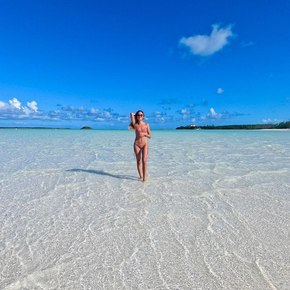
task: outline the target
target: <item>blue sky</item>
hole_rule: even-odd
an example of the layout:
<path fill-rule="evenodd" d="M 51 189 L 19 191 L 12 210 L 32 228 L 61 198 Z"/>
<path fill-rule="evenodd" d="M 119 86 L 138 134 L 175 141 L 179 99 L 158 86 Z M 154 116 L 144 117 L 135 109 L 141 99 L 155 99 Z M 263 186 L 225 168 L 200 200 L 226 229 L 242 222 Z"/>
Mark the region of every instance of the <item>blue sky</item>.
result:
<path fill-rule="evenodd" d="M 203 125 L 270 123 L 290 120 L 290 0 L 201 1 L 193 0 L 148 0 L 144 1 L 122 0 L 107 1 L 91 0 L 74 1 L 54 0 L 0 0 L 0 126 L 38 126 L 78 128 L 87 125 L 97 128 L 126 129 L 129 122 L 129 113 L 143 109 L 152 128 L 174 128 L 180 125 L 194 124 Z"/>

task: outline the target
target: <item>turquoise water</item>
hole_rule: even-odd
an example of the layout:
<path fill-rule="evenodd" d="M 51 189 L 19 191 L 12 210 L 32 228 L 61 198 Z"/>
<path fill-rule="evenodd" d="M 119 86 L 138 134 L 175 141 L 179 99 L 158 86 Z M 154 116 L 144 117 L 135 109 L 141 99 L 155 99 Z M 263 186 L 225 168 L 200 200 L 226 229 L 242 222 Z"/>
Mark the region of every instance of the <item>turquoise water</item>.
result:
<path fill-rule="evenodd" d="M 290 251 L 289 245 L 290 175 L 290 131 L 152 131 L 152 138 L 149 143 L 148 180 L 145 184 L 138 180 L 133 148 L 134 132 L 127 131 L 39 130 L 0 129 L 0 270 L 0 289 L 229 289 L 289 289 Z"/>

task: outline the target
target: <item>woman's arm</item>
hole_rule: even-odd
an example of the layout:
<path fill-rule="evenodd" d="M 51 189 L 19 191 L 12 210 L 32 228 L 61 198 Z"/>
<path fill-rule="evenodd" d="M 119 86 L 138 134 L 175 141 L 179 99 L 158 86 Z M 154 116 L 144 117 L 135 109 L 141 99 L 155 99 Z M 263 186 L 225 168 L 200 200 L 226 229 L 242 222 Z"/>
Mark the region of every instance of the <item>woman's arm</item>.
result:
<path fill-rule="evenodd" d="M 130 117 L 131 121 L 130 128 L 131 126 L 133 130 L 135 127 L 136 122 L 135 115 L 134 113 L 130 113 Z"/>
<path fill-rule="evenodd" d="M 147 134 L 144 136 L 146 137 L 150 139 L 151 139 L 151 135 L 150 128 L 149 124 L 147 122 Z"/>

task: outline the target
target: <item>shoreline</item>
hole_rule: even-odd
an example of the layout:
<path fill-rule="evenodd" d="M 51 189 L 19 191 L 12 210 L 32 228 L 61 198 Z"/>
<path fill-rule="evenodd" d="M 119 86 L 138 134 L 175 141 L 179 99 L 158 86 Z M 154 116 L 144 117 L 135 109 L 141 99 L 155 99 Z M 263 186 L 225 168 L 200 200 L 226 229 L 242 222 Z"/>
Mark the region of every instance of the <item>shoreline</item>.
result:
<path fill-rule="evenodd" d="M 268 131 L 290 131 L 290 129 L 282 129 L 276 128 L 278 129 L 261 129 L 259 130 Z"/>

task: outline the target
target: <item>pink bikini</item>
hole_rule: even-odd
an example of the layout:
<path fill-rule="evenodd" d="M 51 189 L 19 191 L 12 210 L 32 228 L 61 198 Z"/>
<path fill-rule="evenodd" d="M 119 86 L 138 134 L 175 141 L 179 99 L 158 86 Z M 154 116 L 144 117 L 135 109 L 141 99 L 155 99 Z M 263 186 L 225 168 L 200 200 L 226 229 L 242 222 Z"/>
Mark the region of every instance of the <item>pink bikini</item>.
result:
<path fill-rule="evenodd" d="M 134 144 L 135 145 L 141 149 L 144 148 L 145 145 L 147 145 L 147 141 L 143 142 L 145 143 L 142 142 L 141 144 L 136 142 L 144 137 L 139 137 L 137 140 L 137 136 L 142 133 L 146 134 L 147 133 L 148 133 L 147 129 L 147 125 L 145 126 L 141 126 L 143 127 L 138 126 L 136 129 L 136 138 Z"/>

